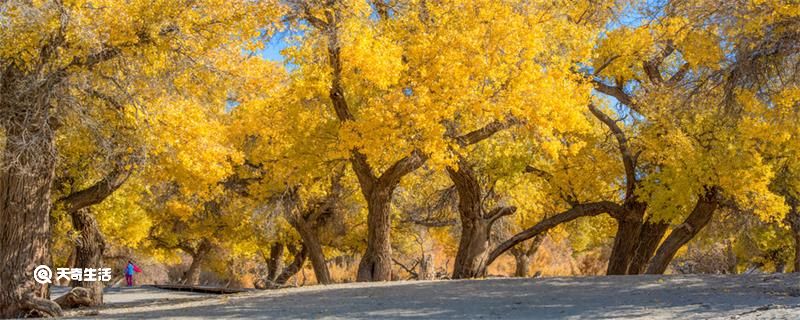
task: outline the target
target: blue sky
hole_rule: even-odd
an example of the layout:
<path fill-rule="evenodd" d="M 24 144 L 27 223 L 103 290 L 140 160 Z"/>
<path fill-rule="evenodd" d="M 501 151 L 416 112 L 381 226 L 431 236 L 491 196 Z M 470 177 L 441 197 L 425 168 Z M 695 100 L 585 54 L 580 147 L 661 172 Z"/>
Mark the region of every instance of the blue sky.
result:
<path fill-rule="evenodd" d="M 264 49 L 259 51 L 258 54 L 265 59 L 274 61 L 279 62 L 283 62 L 284 58 L 281 54 L 280 51 L 287 47 L 286 39 L 290 35 L 285 31 L 284 31 L 274 35 L 266 45 Z"/>

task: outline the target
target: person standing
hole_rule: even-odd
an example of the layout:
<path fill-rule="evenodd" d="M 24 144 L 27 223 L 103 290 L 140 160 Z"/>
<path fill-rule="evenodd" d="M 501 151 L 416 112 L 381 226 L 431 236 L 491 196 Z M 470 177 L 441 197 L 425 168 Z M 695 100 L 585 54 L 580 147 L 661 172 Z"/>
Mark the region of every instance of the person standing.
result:
<path fill-rule="evenodd" d="M 134 281 L 133 280 L 133 275 L 137 272 L 141 272 L 141 270 L 130 260 L 128 260 L 128 262 L 124 270 L 127 286 L 129 287 L 133 286 Z"/>

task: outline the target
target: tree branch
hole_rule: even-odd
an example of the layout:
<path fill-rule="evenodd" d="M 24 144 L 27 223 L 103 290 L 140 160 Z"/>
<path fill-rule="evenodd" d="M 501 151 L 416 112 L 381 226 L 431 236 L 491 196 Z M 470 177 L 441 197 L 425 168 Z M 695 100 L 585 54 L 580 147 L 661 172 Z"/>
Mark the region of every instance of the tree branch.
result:
<path fill-rule="evenodd" d="M 674 85 L 681 81 L 689 70 L 690 68 L 688 63 L 683 63 L 676 73 L 671 76 L 667 81 L 667 85 Z"/>
<path fill-rule="evenodd" d="M 72 193 L 59 199 L 58 202 L 62 203 L 68 212 L 75 212 L 86 207 L 100 203 L 123 185 L 126 180 L 130 177 L 132 171 L 118 168 L 113 170 L 105 177 L 88 188 Z"/>
<path fill-rule="evenodd" d="M 515 213 L 517 209 L 515 206 L 507 206 L 509 207 L 502 206 L 504 207 L 499 207 L 495 208 L 488 213 L 486 217 L 490 226 L 498 219 L 504 216 L 506 216 L 511 215 Z"/>
<path fill-rule="evenodd" d="M 553 179 L 553 175 L 548 172 L 545 171 L 537 168 L 527 164 L 524 170 L 525 173 L 531 173 L 537 176 L 546 180 L 546 181 L 550 181 Z"/>
<path fill-rule="evenodd" d="M 626 198 L 632 197 L 635 190 L 635 186 L 637 181 L 635 174 L 635 157 L 631 151 L 628 142 L 628 140 L 621 128 L 617 125 L 615 121 L 592 104 L 590 104 L 589 109 L 591 113 L 608 127 L 615 137 L 618 143 L 619 150 L 622 157 L 626 178 Z"/>
<path fill-rule="evenodd" d="M 498 132 L 509 128 L 520 123 L 516 118 L 510 116 L 504 121 L 495 120 L 491 122 L 483 127 L 460 136 L 454 137 L 454 138 L 461 147 L 475 144 L 489 138 Z"/>
<path fill-rule="evenodd" d="M 643 68 L 651 82 L 658 84 L 662 83 L 664 80 L 662 76 L 661 77 L 660 67 L 664 59 L 673 53 L 675 50 L 674 46 L 669 42 L 662 52 L 652 59 L 643 62 Z"/>
<path fill-rule="evenodd" d="M 563 212 L 545 219 L 532 227 L 525 230 L 515 235 L 497 246 L 490 254 L 486 265 L 488 266 L 501 255 L 511 248 L 518 244 L 545 232 L 563 223 L 571 221 L 581 217 L 594 216 L 605 213 L 615 216 L 621 214 L 623 209 L 615 203 L 608 201 L 601 201 L 577 205 Z"/>
<path fill-rule="evenodd" d="M 399 183 L 401 178 L 420 167 L 427 160 L 427 156 L 423 154 L 420 150 L 416 149 L 409 155 L 397 161 L 382 174 L 378 179 L 378 184 L 382 186 L 393 186 Z"/>
<path fill-rule="evenodd" d="M 410 267 L 408 267 L 396 259 L 392 257 L 392 261 L 403 269 L 410 274 L 414 278 L 418 278 L 418 274 L 413 270 L 419 263 L 419 261 L 416 261 L 415 264 Z"/>
<path fill-rule="evenodd" d="M 621 103 L 626 105 L 635 111 L 639 112 L 639 108 L 634 102 L 632 98 L 626 93 L 624 91 L 622 87 L 618 85 L 614 86 L 609 85 L 597 79 L 591 79 L 594 85 L 594 89 L 600 92 L 613 97 L 617 99 Z"/>

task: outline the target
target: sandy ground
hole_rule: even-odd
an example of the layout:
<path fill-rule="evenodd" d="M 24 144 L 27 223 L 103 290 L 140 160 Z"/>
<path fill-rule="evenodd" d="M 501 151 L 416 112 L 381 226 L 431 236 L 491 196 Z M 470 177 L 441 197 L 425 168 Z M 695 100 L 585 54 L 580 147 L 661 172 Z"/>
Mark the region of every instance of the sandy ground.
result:
<path fill-rule="evenodd" d="M 150 287 L 111 289 L 105 295 L 107 306 L 100 309 L 71 311 L 70 315 L 80 317 L 95 311 L 93 318 L 124 319 L 361 319 L 396 319 L 415 318 L 438 319 L 800 319 L 800 275 L 780 274 L 772 275 L 711 276 L 707 275 L 675 276 L 623 276 L 523 279 L 518 278 L 456 281 L 407 281 L 383 283 L 357 283 L 251 292 L 231 295 L 214 295 L 167 291 Z"/>

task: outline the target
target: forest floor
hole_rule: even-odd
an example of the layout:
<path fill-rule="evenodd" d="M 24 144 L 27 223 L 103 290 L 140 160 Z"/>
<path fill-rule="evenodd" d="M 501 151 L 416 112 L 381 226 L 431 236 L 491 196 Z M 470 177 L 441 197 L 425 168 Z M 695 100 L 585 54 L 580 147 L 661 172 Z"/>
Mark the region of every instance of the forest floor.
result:
<path fill-rule="evenodd" d="M 414 318 L 437 319 L 800 319 L 800 275 L 784 274 L 727 276 L 715 275 L 577 277 L 542 278 L 536 279 L 507 278 L 453 281 L 407 281 L 376 283 L 354 283 L 251 292 L 228 295 L 216 295 L 168 291 L 152 287 L 112 288 L 105 295 L 106 306 L 98 309 L 69 311 L 68 316 L 113 319 L 217 319 L 225 318 L 246 319 L 258 318 L 265 319 L 397 319 Z"/>

